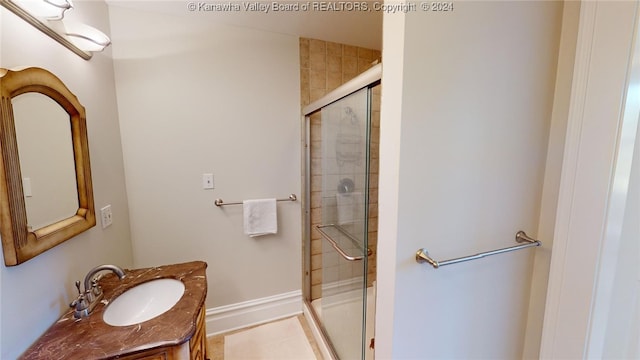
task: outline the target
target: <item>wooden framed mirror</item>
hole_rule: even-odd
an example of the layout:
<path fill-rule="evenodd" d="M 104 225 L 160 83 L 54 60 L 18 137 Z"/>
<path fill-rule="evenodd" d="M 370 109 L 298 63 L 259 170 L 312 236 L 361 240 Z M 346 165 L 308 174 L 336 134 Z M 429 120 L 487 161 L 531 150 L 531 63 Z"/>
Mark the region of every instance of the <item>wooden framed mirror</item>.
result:
<path fill-rule="evenodd" d="M 0 230 L 5 265 L 10 266 L 18 265 L 96 225 L 87 134 L 85 110 L 74 94 L 52 72 L 39 68 L 27 68 L 19 71 L 0 69 Z"/>

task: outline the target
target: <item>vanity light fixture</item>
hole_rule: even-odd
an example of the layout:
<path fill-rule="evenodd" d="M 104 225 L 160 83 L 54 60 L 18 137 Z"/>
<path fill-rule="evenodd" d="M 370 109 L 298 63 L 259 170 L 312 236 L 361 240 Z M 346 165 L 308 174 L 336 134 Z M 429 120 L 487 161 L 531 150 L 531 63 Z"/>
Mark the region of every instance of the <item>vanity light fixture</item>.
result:
<path fill-rule="evenodd" d="M 92 56 L 92 52 L 101 51 L 111 44 L 109 37 L 100 31 L 90 26 L 80 23 L 63 20 L 66 11 L 73 8 L 72 0 L 0 0 L 0 5 L 11 11 L 16 15 L 64 46 L 85 60 L 90 60 Z M 53 13 L 52 10 L 57 10 L 57 13 Z M 49 10 L 43 11 L 47 6 Z"/>
<path fill-rule="evenodd" d="M 110 38 L 105 34 L 99 30 L 83 23 L 75 22 L 68 22 L 64 21 L 65 34 L 74 45 L 86 52 L 98 52 L 102 51 L 111 44 Z"/>
<path fill-rule="evenodd" d="M 65 12 L 73 8 L 73 3 L 69 0 L 13 0 L 17 5 L 34 16 L 48 20 L 61 20 L 64 18 Z"/>

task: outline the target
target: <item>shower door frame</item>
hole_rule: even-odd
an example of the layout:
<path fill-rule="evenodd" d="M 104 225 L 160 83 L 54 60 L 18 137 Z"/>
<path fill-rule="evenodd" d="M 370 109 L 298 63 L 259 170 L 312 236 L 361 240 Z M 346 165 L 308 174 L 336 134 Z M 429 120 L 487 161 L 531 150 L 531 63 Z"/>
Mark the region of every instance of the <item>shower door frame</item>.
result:
<path fill-rule="evenodd" d="M 302 120 L 304 123 L 304 142 L 303 147 L 305 150 L 303 161 L 304 175 L 304 195 L 302 200 L 304 208 L 303 223 L 303 239 L 304 243 L 303 264 L 303 283 L 302 285 L 303 299 L 309 309 L 315 323 L 319 324 L 318 319 L 310 304 L 311 292 L 311 148 L 311 131 L 310 116 L 324 107 L 340 100 L 365 88 L 372 88 L 381 83 L 382 69 L 382 64 L 379 63 L 361 74 L 332 91 L 326 95 L 304 107 L 302 111 Z M 327 334 L 325 334 L 323 328 L 319 327 L 320 332 L 325 344 L 330 344 Z M 328 346 L 332 358 L 337 359 L 339 358 L 332 347 Z"/>

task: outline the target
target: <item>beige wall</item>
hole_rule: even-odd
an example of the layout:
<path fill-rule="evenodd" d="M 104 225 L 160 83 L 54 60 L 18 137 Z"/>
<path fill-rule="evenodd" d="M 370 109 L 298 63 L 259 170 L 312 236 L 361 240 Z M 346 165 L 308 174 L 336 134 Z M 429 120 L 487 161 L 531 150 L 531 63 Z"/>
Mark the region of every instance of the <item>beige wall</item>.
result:
<path fill-rule="evenodd" d="M 68 309 L 68 305 L 77 293 L 73 282 L 83 279 L 88 270 L 99 264 L 110 263 L 130 268 L 133 264 L 129 228 L 129 220 L 115 91 L 113 67 L 109 49 L 104 53 L 96 54 L 91 61 L 86 62 L 3 8 L 0 11 L 0 49 L 0 66 L 6 68 L 33 66 L 45 68 L 58 76 L 79 99 L 86 109 L 89 143 L 96 211 L 108 204 L 112 204 L 114 221 L 112 226 L 103 230 L 100 224 L 84 233 L 20 265 L 13 267 L 0 266 L 1 320 L 1 359 L 14 359 L 20 354 Z M 84 21 L 108 33 L 109 25 L 106 5 L 102 2 L 75 1 L 75 15 Z"/>
<path fill-rule="evenodd" d="M 158 265 L 193 260 L 207 261 L 208 293 L 206 307 L 213 308 L 301 290 L 301 202 L 278 202 L 278 234 L 252 238 L 243 233 L 242 206 L 215 207 L 214 200 L 219 197 L 228 202 L 257 198 L 287 198 L 291 192 L 300 196 L 300 114 L 298 56 L 298 38 L 291 36 L 217 24 L 205 18 L 186 17 L 181 7 L 175 15 L 111 6 L 110 10 L 113 27 L 113 45 L 119 112 L 132 223 L 132 236 L 136 266 Z M 202 173 L 214 173 L 215 190 L 202 190 Z"/>
<path fill-rule="evenodd" d="M 385 14 L 380 154 L 379 221 L 378 267 L 376 332 L 376 357 L 384 359 L 423 358 L 426 352 L 433 358 L 471 358 L 516 359 L 522 357 L 529 292 L 534 250 L 514 252 L 435 269 L 415 261 L 415 251 L 424 247 L 438 261 L 514 245 L 515 231 L 524 230 L 534 237 L 538 226 L 551 118 L 562 14 L 562 2 L 482 2 L 457 2 L 453 11 L 446 13 L 420 11 L 403 14 Z"/>
<path fill-rule="evenodd" d="M 300 38 L 300 73 L 301 81 L 300 85 L 301 101 L 303 107 L 320 98 L 371 67 L 375 62 L 380 60 L 380 51 L 314 39 Z M 321 165 L 322 159 L 320 119 L 320 112 L 311 115 L 311 188 L 311 268 L 311 301 L 321 297 L 322 274 L 322 238 L 314 227 L 322 224 L 321 191 L 322 170 Z M 377 219 L 377 186 L 380 115 L 380 86 L 376 86 L 373 91 L 371 130 L 370 188 L 369 194 L 370 198 L 368 231 L 369 247 L 373 252 L 369 259 L 367 280 L 370 287 L 376 277 Z"/>

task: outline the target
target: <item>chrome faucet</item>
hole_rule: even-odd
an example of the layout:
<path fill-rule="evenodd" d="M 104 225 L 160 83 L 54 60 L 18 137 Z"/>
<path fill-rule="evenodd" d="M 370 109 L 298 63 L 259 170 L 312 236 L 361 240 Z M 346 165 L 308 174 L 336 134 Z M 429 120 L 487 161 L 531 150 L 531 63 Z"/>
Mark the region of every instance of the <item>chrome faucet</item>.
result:
<path fill-rule="evenodd" d="M 109 270 L 113 272 L 122 280 L 125 276 L 124 270 L 117 266 L 113 265 L 99 265 L 88 272 L 84 279 L 84 293 L 81 289 L 79 280 L 75 284 L 78 291 L 78 296 L 70 305 L 70 307 L 75 308 L 74 317 L 77 318 L 88 317 L 91 312 L 104 296 L 102 289 L 98 283 L 99 278 L 96 274 L 104 270 Z"/>

